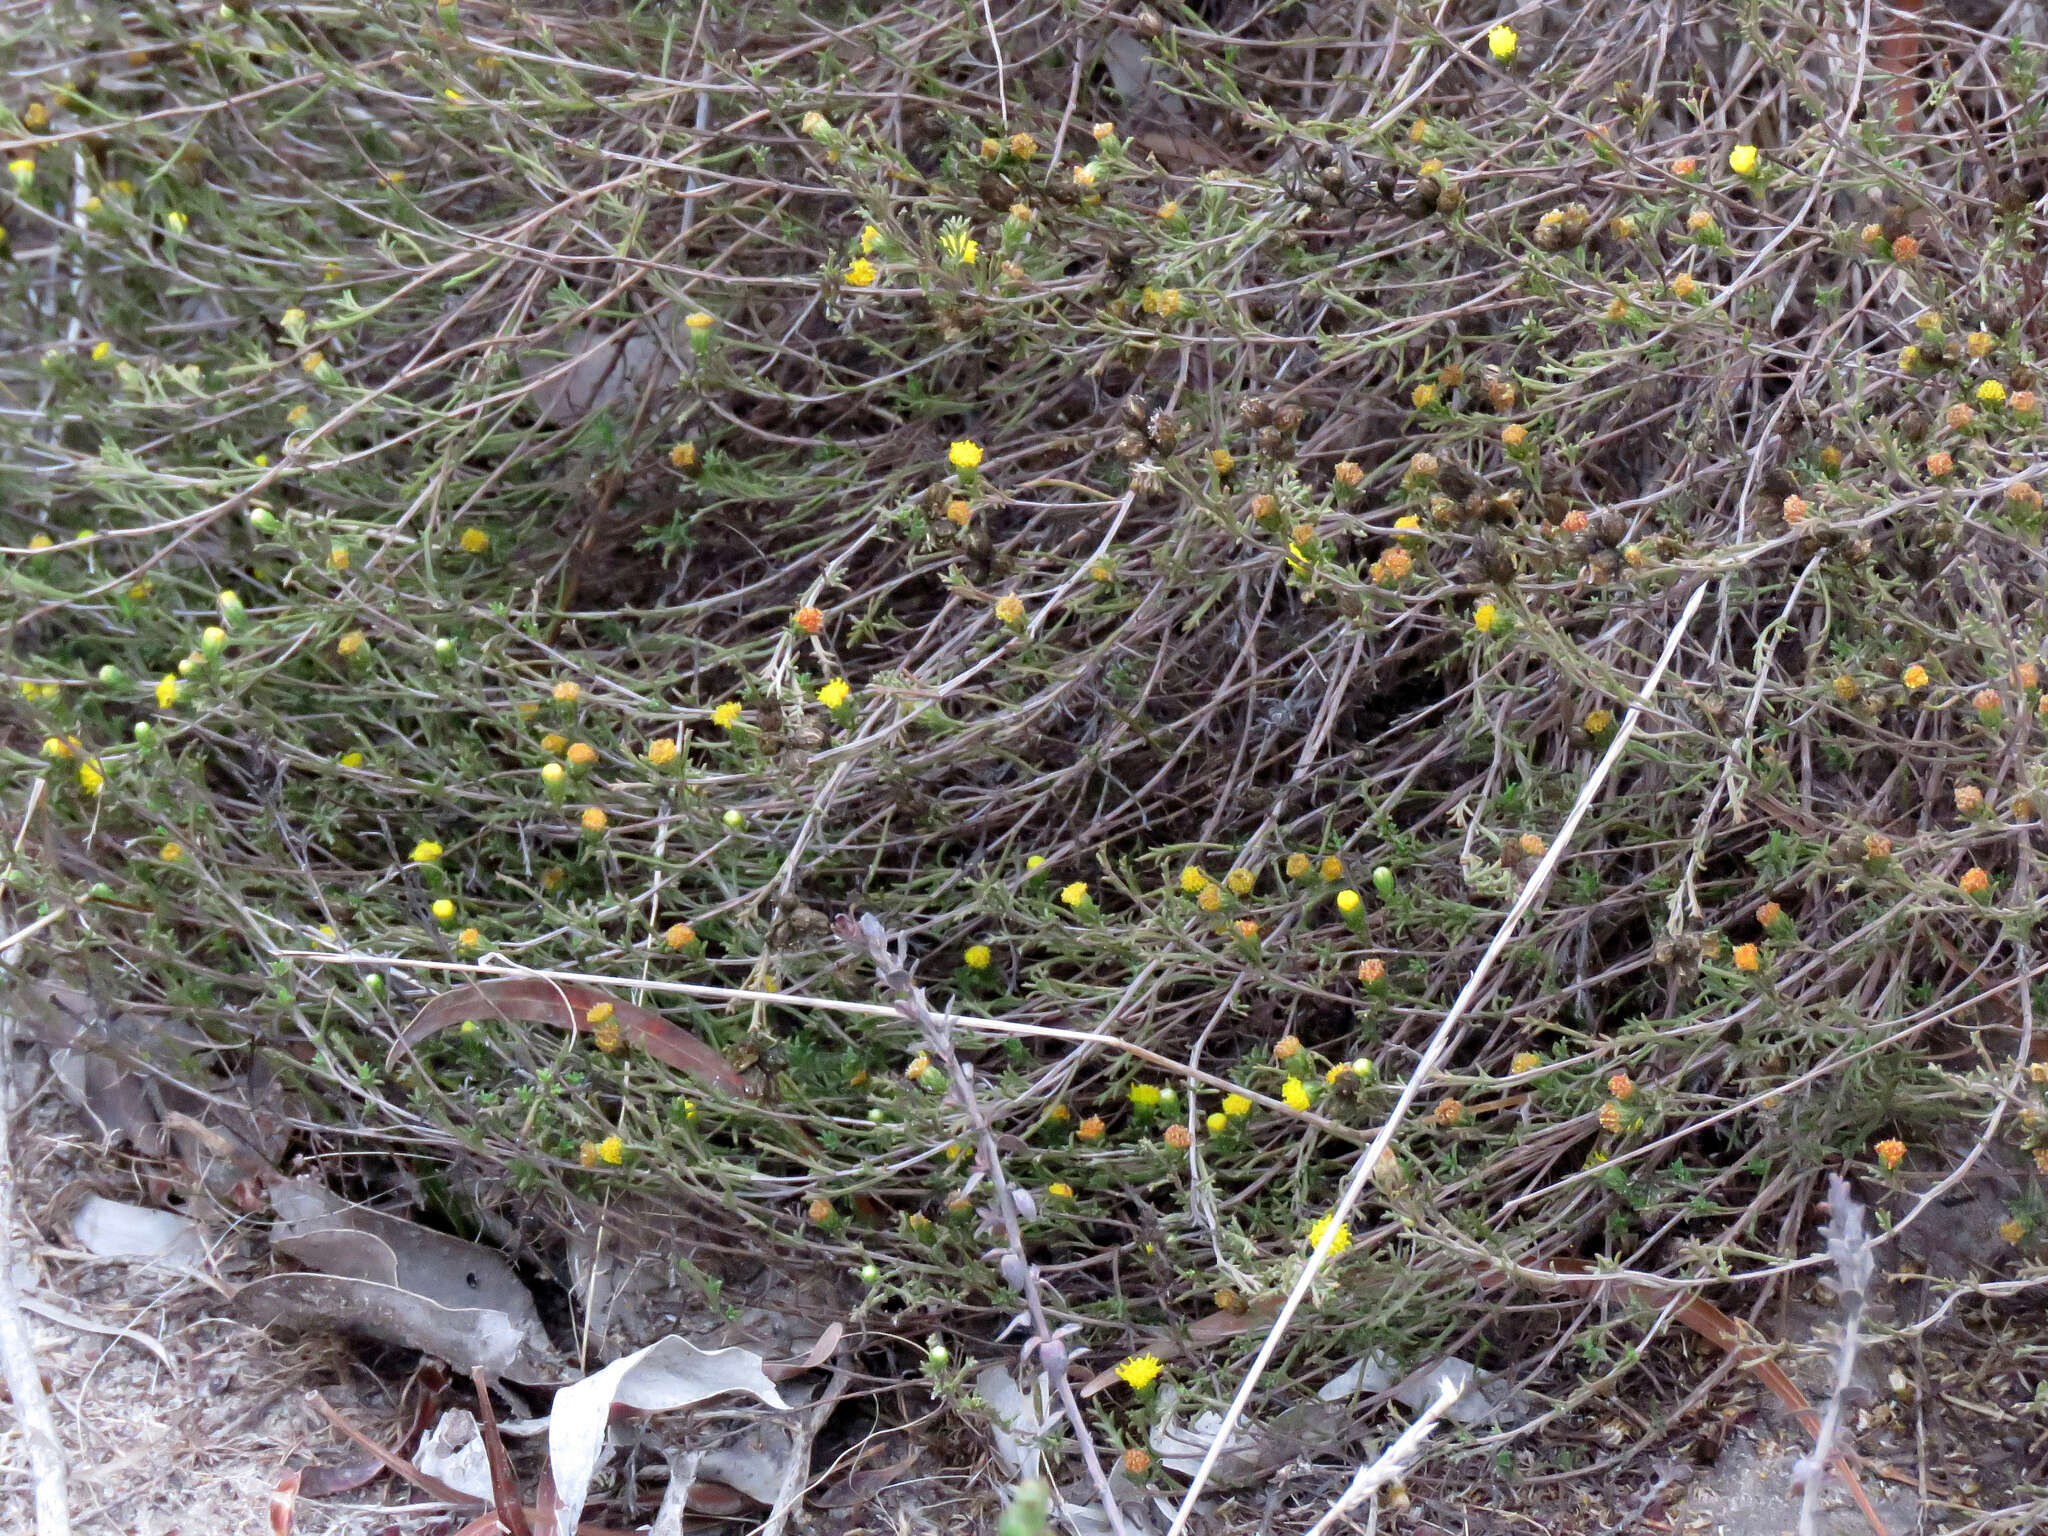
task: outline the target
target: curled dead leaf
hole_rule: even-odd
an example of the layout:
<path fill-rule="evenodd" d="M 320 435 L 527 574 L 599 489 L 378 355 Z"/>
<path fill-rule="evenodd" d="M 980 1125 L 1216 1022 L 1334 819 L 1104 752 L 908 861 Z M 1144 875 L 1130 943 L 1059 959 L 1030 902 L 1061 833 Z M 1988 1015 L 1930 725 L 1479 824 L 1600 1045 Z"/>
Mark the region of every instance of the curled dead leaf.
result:
<path fill-rule="evenodd" d="M 466 1020 L 502 1019 L 547 1024 L 572 1032 L 594 1028 L 588 1019 L 592 1009 L 609 1004 L 608 1022 L 619 1030 L 625 1042 L 660 1061 L 737 1097 L 747 1097 L 749 1086 L 718 1051 L 688 1031 L 671 1024 L 652 1011 L 585 984 L 534 977 L 510 977 L 461 986 L 426 1003 L 387 1054 L 387 1068 L 394 1067 L 404 1052 L 442 1029 Z"/>

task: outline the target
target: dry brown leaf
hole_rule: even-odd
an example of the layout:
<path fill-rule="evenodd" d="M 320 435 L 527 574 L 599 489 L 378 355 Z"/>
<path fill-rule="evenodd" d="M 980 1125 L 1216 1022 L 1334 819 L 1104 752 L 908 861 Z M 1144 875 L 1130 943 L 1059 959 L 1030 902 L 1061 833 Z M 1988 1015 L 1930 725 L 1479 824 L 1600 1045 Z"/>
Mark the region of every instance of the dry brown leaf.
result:
<path fill-rule="evenodd" d="M 624 1040 L 652 1057 L 740 1098 L 749 1095 L 748 1085 L 719 1052 L 693 1034 L 667 1022 L 654 1012 L 587 985 L 536 978 L 505 978 L 464 985 L 427 1002 L 388 1053 L 387 1068 L 394 1066 L 404 1052 L 440 1030 L 468 1019 L 502 1019 L 547 1024 L 570 1031 L 593 1029 L 588 1016 L 594 1007 L 610 1005 L 609 1023 L 617 1026 Z"/>

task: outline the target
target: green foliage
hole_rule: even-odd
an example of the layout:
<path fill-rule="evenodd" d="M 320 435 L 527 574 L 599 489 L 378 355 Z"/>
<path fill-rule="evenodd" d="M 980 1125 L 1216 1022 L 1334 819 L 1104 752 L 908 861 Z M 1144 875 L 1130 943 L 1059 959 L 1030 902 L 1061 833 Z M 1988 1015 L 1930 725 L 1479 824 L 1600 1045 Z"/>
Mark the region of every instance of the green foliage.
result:
<path fill-rule="evenodd" d="M 1484 18 L 1401 4 L 1388 35 L 1336 43 L 1242 6 L 1241 32 L 1176 9 L 1113 71 L 1080 13 L 1008 24 L 999 75 L 978 8 L 818 14 L 714 3 L 694 30 L 664 7 L 512 12 L 347 4 L 43 17 L 5 42 L 19 173 L 3 206 L 1 401 L 14 916 L 66 909 L 33 961 L 135 1011 L 171 1010 L 288 1081 L 308 1142 L 371 1169 L 461 1153 L 560 1222 L 601 1200 L 843 1276 L 879 1264 L 860 1316 L 986 1336 L 1012 1309 L 968 1195 L 977 1159 L 904 1024 L 830 934 L 833 911 L 878 913 L 940 1003 L 1011 1032 L 964 1028 L 1044 1265 L 1099 1355 L 1292 1281 L 1309 1231 L 1587 781 L 1698 582 L 1712 588 L 1554 881 L 1396 1147 L 1409 1184 L 1360 1214 L 1321 1311 L 1373 1310 L 1372 1342 L 1416 1358 L 1483 1323 L 1474 1256 L 1605 1259 L 1637 1270 L 1755 1269 L 1825 1163 L 1882 1186 L 1877 1140 L 1929 1159 L 2025 1093 L 2002 1000 L 2028 960 L 2042 768 L 2041 317 L 2039 216 L 1982 183 L 1983 167 L 2039 164 L 2038 46 L 2014 38 L 1901 118 L 1815 14 L 1740 7 L 1755 52 L 1673 35 L 1662 61 L 1528 23 L 1512 66 L 1487 57 Z M 597 978 L 719 1046 L 758 1092 L 742 1102 L 592 1037 L 484 1019 L 384 1063 L 421 1000 L 479 970 Z M 1564 1398 L 1634 1345 L 1590 1329 L 1533 1384 Z M 1171 1365 L 1197 1394 L 1225 1393 L 1246 1346 L 1231 1340 Z M 1300 1346 L 1298 1375 L 1367 1345 L 1336 1321 Z M 1178 1115 L 1138 1112 L 1133 1077 L 1178 1088 Z M 2035 1120 L 2007 1114 L 1998 1134 L 2035 1151 Z"/>

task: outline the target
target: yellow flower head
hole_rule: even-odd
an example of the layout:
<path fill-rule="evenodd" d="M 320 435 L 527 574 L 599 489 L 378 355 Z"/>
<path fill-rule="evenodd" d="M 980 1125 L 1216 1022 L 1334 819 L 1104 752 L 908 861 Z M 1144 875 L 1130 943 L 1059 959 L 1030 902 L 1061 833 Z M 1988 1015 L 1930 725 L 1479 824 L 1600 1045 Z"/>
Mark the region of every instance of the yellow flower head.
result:
<path fill-rule="evenodd" d="M 1321 862 L 1318 872 L 1325 883 L 1334 883 L 1343 877 L 1344 867 L 1342 859 L 1335 855 L 1327 855 Z"/>
<path fill-rule="evenodd" d="M 1256 877 L 1253 871 L 1240 867 L 1232 869 L 1225 878 L 1226 887 L 1236 896 L 1245 897 L 1251 893 L 1255 885 Z"/>
<path fill-rule="evenodd" d="M 1511 1060 L 1510 1069 L 1512 1074 L 1519 1075 L 1536 1070 L 1542 1065 L 1541 1057 L 1533 1051 L 1524 1051 L 1516 1054 Z"/>
<path fill-rule="evenodd" d="M 1225 1096 L 1221 1104 L 1222 1113 L 1231 1118 L 1242 1118 L 1248 1116 L 1253 1106 L 1250 1100 L 1242 1095 L 1233 1093 Z"/>
<path fill-rule="evenodd" d="M 1978 400 L 1985 405 L 1993 407 L 2004 404 L 2007 397 L 2005 387 L 1999 381 L 1987 379 L 1978 386 L 1976 393 Z"/>
<path fill-rule="evenodd" d="M 1282 1086 L 1281 1096 L 1287 1107 L 1297 1112 L 1306 1112 L 1310 1106 L 1310 1098 L 1307 1090 L 1299 1078 L 1289 1077 Z"/>
<path fill-rule="evenodd" d="M 1496 62 L 1507 63 L 1515 57 L 1518 45 L 1518 35 L 1510 26 L 1499 25 L 1490 29 L 1487 38 L 1489 51 Z"/>
<path fill-rule="evenodd" d="M 1930 680 L 1929 674 L 1924 666 L 1916 662 L 1908 666 L 1901 675 L 1901 681 L 1908 690 L 1916 690 L 1926 687 Z"/>
<path fill-rule="evenodd" d="M 696 940 L 695 930 L 688 923 L 678 922 L 673 924 L 664 932 L 663 941 L 667 948 L 673 951 L 680 951 Z"/>
<path fill-rule="evenodd" d="M 1089 890 L 1086 882 L 1075 881 L 1064 887 L 1059 894 L 1059 901 L 1077 911 L 1089 903 Z"/>
<path fill-rule="evenodd" d="M 871 286 L 877 279 L 877 269 L 864 255 L 850 263 L 845 272 L 845 280 L 848 285 L 860 288 Z"/>
<path fill-rule="evenodd" d="M 1474 627 L 1481 633 L 1491 633 L 1498 621 L 1498 611 L 1494 603 L 1486 602 L 1478 605 L 1473 612 Z"/>
<path fill-rule="evenodd" d="M 976 944 L 966 949 L 963 959 L 966 966 L 971 970 L 980 971 L 988 969 L 992 963 L 992 953 L 988 945 Z"/>
<path fill-rule="evenodd" d="M 1179 878 L 1179 884 L 1182 891 L 1188 894 L 1198 894 L 1210 885 L 1210 880 L 1199 867 L 1191 864 L 1183 868 Z"/>
<path fill-rule="evenodd" d="M 859 245 L 862 256 L 872 255 L 878 247 L 882 238 L 881 231 L 874 224 L 867 224 L 863 228 L 859 237 Z"/>
<path fill-rule="evenodd" d="M 655 740 L 649 744 L 646 753 L 647 759 L 651 765 L 658 767 L 666 766 L 674 761 L 678 754 L 678 748 L 674 739 L 663 737 Z"/>
<path fill-rule="evenodd" d="M 1332 1255 L 1344 1252 L 1350 1246 L 1351 1236 L 1348 1224 L 1334 1222 L 1333 1215 L 1324 1215 L 1311 1226 L 1309 1237 L 1311 1247 L 1320 1245 L 1326 1233 L 1330 1232 L 1334 1224 L 1335 1232 L 1330 1245 L 1330 1251 Z"/>
<path fill-rule="evenodd" d="M 1895 1138 L 1889 1138 L 1876 1143 L 1874 1150 L 1882 1166 L 1887 1172 L 1895 1170 L 1904 1159 L 1907 1149 L 1903 1142 Z"/>
<path fill-rule="evenodd" d="M 823 685 L 817 692 L 817 699 L 829 710 L 837 710 L 846 703 L 850 695 L 850 687 L 844 678 L 835 678 Z"/>
<path fill-rule="evenodd" d="M 603 832 L 608 825 L 608 815 L 602 808 L 593 806 L 585 809 L 580 815 L 580 823 L 584 831 L 594 834 Z"/>
<path fill-rule="evenodd" d="M 480 947 L 482 942 L 482 936 L 479 929 L 472 927 L 466 927 L 458 934 L 456 940 L 458 948 L 464 951 L 473 951 Z"/>
<path fill-rule="evenodd" d="M 155 698 L 159 708 L 168 709 L 175 704 L 179 696 L 180 684 L 176 676 L 166 674 L 155 687 Z"/>
<path fill-rule="evenodd" d="M 559 704 L 574 703 L 580 696 L 580 686 L 572 681 L 563 681 L 554 685 L 551 691 L 552 701 Z"/>
<path fill-rule="evenodd" d="M 1131 1103 L 1138 1108 L 1150 1109 L 1158 1107 L 1161 1101 L 1161 1090 L 1157 1085 L 1135 1081 L 1129 1087 L 1128 1094 Z"/>
<path fill-rule="evenodd" d="M 443 846 L 436 841 L 423 839 L 417 842 L 409 856 L 411 862 L 422 865 L 430 865 L 436 863 L 444 854 Z"/>
<path fill-rule="evenodd" d="M 956 440 L 949 445 L 948 456 L 949 462 L 955 470 L 970 471 L 978 468 L 983 461 L 983 449 L 971 440 Z"/>
<path fill-rule="evenodd" d="M 1115 1372 L 1118 1378 L 1134 1390 L 1142 1391 L 1151 1385 L 1161 1373 L 1161 1363 L 1155 1355 L 1149 1353 L 1128 1358 L 1117 1365 Z"/>
<path fill-rule="evenodd" d="M 600 1161 L 614 1166 L 622 1164 L 624 1156 L 624 1143 L 620 1137 L 615 1135 L 606 1137 L 598 1146 L 597 1153 Z"/>
<path fill-rule="evenodd" d="M 95 762 L 88 760 L 80 764 L 77 770 L 77 778 L 81 791 L 90 796 L 97 796 L 101 791 L 105 782 L 104 776 Z"/>
<path fill-rule="evenodd" d="M 716 324 L 715 318 L 708 313 L 701 311 L 696 311 L 687 316 L 684 323 L 692 331 L 701 334 L 705 333 Z"/>
<path fill-rule="evenodd" d="M 737 701 L 726 701 L 715 707 L 711 712 L 713 723 L 723 729 L 730 731 L 739 723 L 742 713 L 742 705 Z"/>
<path fill-rule="evenodd" d="M 464 529 L 459 538 L 459 544 L 463 551 L 472 555 L 479 555 L 487 551 L 490 545 L 489 535 L 481 529 L 473 528 Z"/>
<path fill-rule="evenodd" d="M 1731 149 L 1729 156 L 1729 167 L 1735 174 L 1746 177 L 1756 174 L 1759 164 L 1759 154 L 1756 146 L 1747 144 L 1738 144 Z"/>
<path fill-rule="evenodd" d="M 1025 605 L 1021 597 L 1014 593 L 1008 593 L 999 599 L 995 607 L 995 614 L 999 621 L 1012 625 L 1021 623 L 1025 616 Z"/>
<path fill-rule="evenodd" d="M 980 247 L 977 240 L 960 230 L 952 230 L 942 234 L 939 241 L 941 249 L 945 256 L 958 265 L 972 266 L 978 258 Z"/>
<path fill-rule="evenodd" d="M 1362 899 L 1357 891 L 1348 888 L 1337 892 L 1336 903 L 1340 912 L 1348 916 L 1358 913 L 1362 906 Z"/>

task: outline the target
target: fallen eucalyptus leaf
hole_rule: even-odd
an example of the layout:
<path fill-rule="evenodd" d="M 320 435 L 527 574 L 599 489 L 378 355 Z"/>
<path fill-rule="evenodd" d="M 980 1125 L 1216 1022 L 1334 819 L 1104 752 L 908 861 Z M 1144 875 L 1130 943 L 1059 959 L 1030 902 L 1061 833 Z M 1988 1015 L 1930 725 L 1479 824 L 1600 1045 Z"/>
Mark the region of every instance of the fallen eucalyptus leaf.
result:
<path fill-rule="evenodd" d="M 549 1438 L 549 1466 L 558 1506 L 555 1529 L 539 1536 L 573 1536 L 606 1443 L 607 1429 L 615 1408 L 651 1413 L 683 1408 L 729 1393 L 746 1393 L 775 1410 L 789 1407 L 763 1369 L 762 1357 L 739 1347 L 708 1351 L 672 1334 L 560 1390 L 554 1399 Z"/>
<path fill-rule="evenodd" d="M 395 1067 L 404 1051 L 442 1029 L 469 1019 L 505 1019 L 548 1024 L 570 1031 L 590 1029 L 591 1008 L 608 1003 L 612 1010 L 609 1022 L 616 1026 L 626 1042 L 658 1060 L 742 1098 L 750 1092 L 738 1072 L 710 1045 L 651 1011 L 587 985 L 536 978 L 504 978 L 459 987 L 426 1003 L 387 1054 L 387 1068 Z"/>
<path fill-rule="evenodd" d="M 88 1251 L 98 1256 L 143 1258 L 193 1270 L 202 1267 L 207 1252 L 199 1226 L 188 1218 L 170 1212 L 120 1203 L 94 1195 L 86 1197 L 73 1218 L 72 1230 L 75 1240 Z"/>
<path fill-rule="evenodd" d="M 502 1311 L 480 1308 L 446 1308 L 412 1291 L 363 1279 L 319 1273 L 288 1273 L 269 1276 L 240 1289 L 231 1306 L 236 1315 L 256 1326 L 302 1333 L 339 1330 L 426 1353 L 463 1372 L 480 1369 L 523 1384 L 547 1384 L 558 1377 L 531 1349 L 526 1332 Z"/>
<path fill-rule="evenodd" d="M 466 1410 L 453 1409 L 446 1412 L 420 1446 L 412 1461 L 422 1472 L 486 1503 L 492 1499 L 492 1482 L 487 1450 L 475 1417 Z"/>

